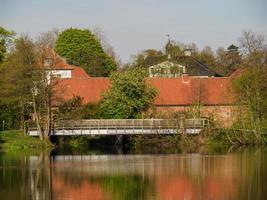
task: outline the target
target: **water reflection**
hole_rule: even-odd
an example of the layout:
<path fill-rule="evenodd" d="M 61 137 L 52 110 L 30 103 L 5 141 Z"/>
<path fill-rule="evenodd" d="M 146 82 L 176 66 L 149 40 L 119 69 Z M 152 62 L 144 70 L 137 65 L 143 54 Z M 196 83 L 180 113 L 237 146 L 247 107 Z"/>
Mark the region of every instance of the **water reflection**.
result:
<path fill-rule="evenodd" d="M 0 195 L 1 199 L 32 199 L 55 199 L 118 200 L 145 199 L 170 200 L 185 199 L 189 200 L 198 199 L 202 199 L 206 200 L 213 199 L 223 200 L 248 199 L 267 199 L 267 165 L 266 148 L 251 149 L 231 150 L 227 149 L 219 153 L 210 151 L 201 150 L 196 152 L 175 154 L 127 154 L 121 155 L 97 154 L 88 152 L 84 154 L 75 154 L 64 155 L 58 152 L 54 152 L 52 156 L 48 153 L 44 153 L 33 155 L 22 154 L 17 155 L 7 154 L 0 155 Z"/>

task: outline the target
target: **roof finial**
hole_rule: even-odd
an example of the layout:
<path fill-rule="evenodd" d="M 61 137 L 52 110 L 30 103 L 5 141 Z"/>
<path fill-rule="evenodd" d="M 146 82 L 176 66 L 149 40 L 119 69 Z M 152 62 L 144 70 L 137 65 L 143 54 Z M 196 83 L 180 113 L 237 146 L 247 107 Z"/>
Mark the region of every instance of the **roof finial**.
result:
<path fill-rule="evenodd" d="M 166 45 L 165 48 L 166 53 L 167 57 L 167 59 L 171 59 L 171 53 L 170 52 L 171 48 L 170 35 L 171 34 L 167 34 L 167 36 L 168 40 Z"/>
<path fill-rule="evenodd" d="M 169 43 L 170 41 L 170 34 L 165 35 L 167 36 L 168 40 Z"/>

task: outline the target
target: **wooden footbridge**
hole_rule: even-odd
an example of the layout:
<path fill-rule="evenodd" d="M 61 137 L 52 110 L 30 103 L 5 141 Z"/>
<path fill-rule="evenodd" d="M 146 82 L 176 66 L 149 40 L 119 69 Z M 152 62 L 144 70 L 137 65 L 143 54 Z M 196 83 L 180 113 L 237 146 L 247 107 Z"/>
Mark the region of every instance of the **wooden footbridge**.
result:
<path fill-rule="evenodd" d="M 51 131 L 51 135 L 65 136 L 88 135 L 127 135 L 150 134 L 179 134 L 183 133 L 192 134 L 199 134 L 204 127 L 209 126 L 209 120 L 202 118 L 195 119 L 187 119 L 183 120 L 167 119 L 110 119 L 88 120 L 63 120 L 55 122 Z M 28 129 L 28 134 L 31 136 L 38 136 L 39 134 L 37 128 L 31 125 Z"/>

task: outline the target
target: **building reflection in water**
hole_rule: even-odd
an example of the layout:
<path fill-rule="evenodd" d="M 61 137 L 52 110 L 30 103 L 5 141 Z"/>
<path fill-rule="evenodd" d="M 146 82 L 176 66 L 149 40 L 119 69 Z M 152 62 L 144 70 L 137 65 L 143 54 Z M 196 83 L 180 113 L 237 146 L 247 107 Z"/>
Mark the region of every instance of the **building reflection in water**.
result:
<path fill-rule="evenodd" d="M 71 156 L 55 156 L 53 163 L 53 196 L 60 198 L 65 195 L 72 199 L 78 199 L 77 196 L 83 197 L 89 200 L 92 196 L 96 199 L 158 199 L 162 200 L 166 199 L 170 200 L 179 199 L 223 199 L 237 199 L 246 198 L 251 195 L 255 197 L 264 194 L 259 189 L 265 180 L 260 177 L 257 164 L 259 162 L 250 163 L 247 157 L 258 153 L 256 152 L 245 151 L 239 154 L 213 155 L 190 154 L 180 155 L 97 155 Z M 263 157 L 259 155 L 255 158 L 260 162 Z M 255 182 L 257 185 L 252 185 L 251 182 Z M 246 192 L 251 190 L 250 195 Z M 251 174 L 252 170 L 255 174 Z"/>
<path fill-rule="evenodd" d="M 6 199 L 30 199 L 47 200 L 51 199 L 92 200 L 148 199 L 169 200 L 185 199 L 190 200 L 200 199 L 207 200 L 211 199 L 222 200 L 249 199 L 267 199 L 266 193 L 267 189 L 267 164 L 266 149 L 249 149 L 232 153 L 218 154 L 205 154 L 201 153 L 191 154 L 139 155 L 61 155 L 51 156 L 45 153 L 39 155 L 23 156 L 15 159 L 8 156 L 0 156 L 0 195 Z"/>

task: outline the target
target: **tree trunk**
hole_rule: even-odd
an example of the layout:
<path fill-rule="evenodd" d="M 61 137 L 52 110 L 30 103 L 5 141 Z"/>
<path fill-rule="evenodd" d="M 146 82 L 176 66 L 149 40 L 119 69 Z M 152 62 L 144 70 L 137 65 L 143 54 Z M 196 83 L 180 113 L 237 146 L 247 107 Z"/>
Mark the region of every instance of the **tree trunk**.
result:
<path fill-rule="evenodd" d="M 47 88 L 46 95 L 46 103 L 45 101 L 46 114 L 45 119 L 46 117 L 45 124 L 45 131 L 44 136 L 46 140 L 49 140 L 49 138 L 51 134 L 52 121 L 51 116 L 52 116 L 51 111 L 51 99 L 50 88 Z"/>
<path fill-rule="evenodd" d="M 40 124 L 40 120 L 38 115 L 36 106 L 36 102 L 34 94 L 32 94 L 33 108 L 35 120 L 36 121 L 37 131 L 39 133 L 39 137 L 42 141 L 44 139 L 44 135 Z"/>
<path fill-rule="evenodd" d="M 22 100 L 20 100 L 21 113 L 20 114 L 20 130 L 23 130 L 24 132 L 24 121 L 25 123 L 24 112 L 25 112 L 23 102 L 22 104 Z"/>

